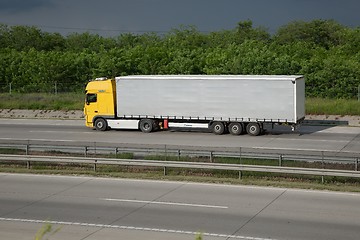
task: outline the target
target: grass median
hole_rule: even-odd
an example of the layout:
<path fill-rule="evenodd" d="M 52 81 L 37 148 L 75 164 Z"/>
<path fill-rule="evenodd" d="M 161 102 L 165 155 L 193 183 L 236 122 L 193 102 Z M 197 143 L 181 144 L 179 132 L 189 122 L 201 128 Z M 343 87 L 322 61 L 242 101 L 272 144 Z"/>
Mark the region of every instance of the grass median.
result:
<path fill-rule="evenodd" d="M 94 164 L 33 162 L 29 163 L 25 162 L 6 161 L 0 163 L 0 172 L 19 173 L 50 174 L 75 175 L 81 175 L 103 177 L 121 178 L 144 179 L 160 180 L 183 181 L 230 184 L 268 186 L 290 188 L 313 189 L 339 191 L 360 192 L 360 179 L 340 177 L 328 177 L 291 174 L 269 173 L 242 171 L 239 179 L 239 171 L 174 168 L 166 168 L 166 171 L 161 167 L 130 166 L 108 165 L 98 165 L 94 168 Z M 283 166 L 314 168 L 341 169 L 353 170 L 353 164 L 335 164 L 337 163 L 322 165 L 318 163 L 291 161 L 282 161 Z M 241 159 L 241 164 L 250 165 L 255 165 L 276 166 L 278 161 L 270 159 L 246 159 Z M 183 156 L 179 159 L 174 156 L 167 156 L 166 159 L 172 161 L 209 162 L 208 158 L 190 157 Z M 225 157 L 227 158 L 217 157 L 212 160 L 218 163 L 238 164 L 240 159 Z M 24 150 L 2 149 L 0 153 L 7 154 L 25 154 Z M 41 153 L 41 155 L 48 154 L 50 159 L 52 155 L 72 156 L 67 153 L 55 152 Z M 116 155 L 117 158 L 126 159 L 132 159 L 135 157 L 130 153 Z M 164 156 L 151 155 L 144 158 L 152 160 L 164 160 Z M 115 155 L 96 155 L 99 157 L 115 158 Z M 32 153 L 36 155 L 40 155 L 40 153 Z"/>

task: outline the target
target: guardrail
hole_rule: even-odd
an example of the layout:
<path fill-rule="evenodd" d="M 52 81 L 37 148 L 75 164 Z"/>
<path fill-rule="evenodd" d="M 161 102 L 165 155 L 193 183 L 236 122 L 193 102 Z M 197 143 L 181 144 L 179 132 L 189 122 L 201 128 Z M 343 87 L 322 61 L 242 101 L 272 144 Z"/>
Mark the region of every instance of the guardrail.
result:
<path fill-rule="evenodd" d="M 201 157 L 205 161 L 212 163 L 216 162 L 219 157 L 229 157 L 234 159 L 238 159 L 239 164 L 243 163 L 243 159 L 259 159 L 274 160 L 278 161 L 278 166 L 283 166 L 284 161 L 318 162 L 324 165 L 328 163 L 350 164 L 352 169 L 356 171 L 359 170 L 360 152 L 318 151 L 310 151 L 283 149 L 252 148 L 248 147 L 242 147 L 236 148 L 232 147 L 226 148 L 218 148 L 182 146 L 162 145 L 150 145 L 122 144 L 116 145 L 109 143 L 97 143 L 95 142 L 91 144 L 87 143 L 68 143 L 68 145 L 51 142 L 33 143 L 29 141 L 22 140 L 17 142 L 9 143 L 0 143 L 0 149 L 16 149 L 23 150 L 25 155 L 43 152 L 55 153 L 59 152 L 64 153 L 74 153 L 88 157 L 92 157 L 106 154 L 110 154 L 116 157 L 124 153 L 131 153 L 135 159 L 141 159 L 150 155 L 161 156 L 166 160 L 171 157 L 175 157 L 179 162 L 183 156 L 192 157 Z"/>
<path fill-rule="evenodd" d="M 276 173 L 281 173 L 303 175 L 313 175 L 322 176 L 322 182 L 326 176 L 360 178 L 360 172 L 358 171 L 323 169 L 305 168 L 289 167 L 267 166 L 253 165 L 231 164 L 210 163 L 198 162 L 161 161 L 157 160 L 149 160 L 137 159 L 139 160 L 127 159 L 101 158 L 77 157 L 44 156 L 26 155 L 18 155 L 0 154 L 0 161 L 22 161 L 27 162 L 27 166 L 30 168 L 31 162 L 44 162 L 67 163 L 72 163 L 93 164 L 95 172 L 98 164 L 116 165 L 135 166 L 156 167 L 160 167 L 164 169 L 164 176 L 167 172 L 167 168 L 178 168 L 199 169 L 239 171 L 239 179 L 242 175 L 242 171 Z"/>

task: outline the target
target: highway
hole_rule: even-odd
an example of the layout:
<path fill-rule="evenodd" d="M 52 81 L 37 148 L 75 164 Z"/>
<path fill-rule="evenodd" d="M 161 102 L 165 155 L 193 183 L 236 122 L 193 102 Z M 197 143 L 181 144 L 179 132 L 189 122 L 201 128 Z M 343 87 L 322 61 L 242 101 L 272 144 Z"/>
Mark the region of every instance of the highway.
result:
<path fill-rule="evenodd" d="M 269 130 L 267 134 L 255 137 L 246 135 L 237 136 L 233 136 L 229 134 L 220 135 L 215 135 L 211 133 L 198 131 L 162 131 L 146 134 L 136 131 L 124 130 L 100 132 L 85 127 L 83 120 L 57 120 L 23 119 L 0 119 L 0 143 L 5 143 L 17 140 L 53 142 L 73 144 L 82 143 L 94 143 L 106 145 L 127 144 L 136 144 L 143 145 L 150 144 L 162 146 L 166 145 L 187 146 L 191 146 L 196 148 L 209 147 L 253 147 L 271 149 L 294 149 L 310 151 L 331 151 L 360 153 L 360 128 L 356 127 L 338 126 L 334 127 L 328 126 L 303 126 L 296 132 L 291 132 L 290 127 L 278 127 Z"/>
<path fill-rule="evenodd" d="M 202 232 L 205 239 L 246 239 L 250 240 L 281 239 L 315 239 L 319 240 L 340 239 L 359 239 L 360 218 L 360 193 L 350 193 L 242 186 L 159 181 L 113 179 L 86 177 L 11 174 L 0 173 L 0 239 L 33 239 L 36 232 L 47 220 L 56 228 L 62 226 L 59 232 L 49 239 L 80 240 L 111 239 L 195 239 L 196 232 Z"/>
<path fill-rule="evenodd" d="M 55 228 L 61 226 L 60 231 L 48 239 L 90 240 L 101 239 L 117 239 L 195 239 L 196 232 L 202 232 L 205 239 L 246 239 L 250 240 L 281 239 L 358 239 L 360 226 L 360 194 L 259 187 L 203 184 L 179 182 L 132 180 L 85 177 L 24 175 L 0 173 L 0 239 L 33 239 L 36 232 L 45 222 L 50 222 Z M 331 151 L 360 153 L 360 128 L 341 126 L 332 127 L 320 126 L 303 126 L 296 132 L 292 132 L 288 129 L 278 127 L 261 136 L 253 137 L 247 135 L 233 136 L 228 134 L 219 136 L 199 131 L 164 131 L 147 134 L 136 131 L 114 131 L 100 132 L 84 127 L 83 121 L 72 120 L 0 119 L 0 143 L 19 142 L 44 142 L 75 145 L 86 143 L 109 145 L 123 144 L 191 146 L 197 148 L 220 147 L 254 147 L 270 149 L 295 149 L 309 151 Z"/>

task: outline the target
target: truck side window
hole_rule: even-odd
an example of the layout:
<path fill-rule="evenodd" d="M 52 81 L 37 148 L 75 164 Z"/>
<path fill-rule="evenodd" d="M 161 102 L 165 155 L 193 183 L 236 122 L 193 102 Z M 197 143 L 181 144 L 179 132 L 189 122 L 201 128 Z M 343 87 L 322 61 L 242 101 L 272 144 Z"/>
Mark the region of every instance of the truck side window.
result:
<path fill-rule="evenodd" d="M 97 102 L 97 94 L 87 94 L 86 97 L 86 104 L 89 104 L 93 102 Z"/>

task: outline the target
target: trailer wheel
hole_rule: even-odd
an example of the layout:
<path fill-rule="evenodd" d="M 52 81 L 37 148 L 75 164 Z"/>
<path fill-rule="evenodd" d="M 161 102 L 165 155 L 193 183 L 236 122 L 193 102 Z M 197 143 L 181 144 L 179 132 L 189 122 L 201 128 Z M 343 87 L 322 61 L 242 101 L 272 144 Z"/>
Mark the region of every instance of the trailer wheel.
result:
<path fill-rule="evenodd" d="M 100 131 L 104 131 L 107 130 L 108 126 L 107 122 L 106 120 L 102 118 L 97 118 L 99 119 L 96 119 L 94 124 L 96 129 L 96 130 Z"/>
<path fill-rule="evenodd" d="M 259 124 L 257 123 L 249 123 L 246 128 L 247 133 L 250 135 L 254 136 L 258 136 L 261 132 L 261 128 Z"/>
<path fill-rule="evenodd" d="M 228 127 L 228 132 L 229 130 L 230 134 L 235 135 L 240 135 L 243 131 L 243 127 L 241 123 L 240 123 L 234 122 L 236 123 L 230 123 Z"/>
<path fill-rule="evenodd" d="M 225 130 L 225 127 L 223 123 L 221 122 L 215 122 L 211 125 L 212 131 L 213 133 L 219 135 L 223 134 Z"/>
<path fill-rule="evenodd" d="M 142 119 L 141 121 L 140 119 L 139 125 L 139 129 L 144 133 L 149 133 L 153 131 L 154 123 L 154 121 L 150 119 Z"/>

